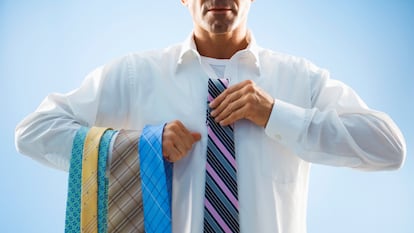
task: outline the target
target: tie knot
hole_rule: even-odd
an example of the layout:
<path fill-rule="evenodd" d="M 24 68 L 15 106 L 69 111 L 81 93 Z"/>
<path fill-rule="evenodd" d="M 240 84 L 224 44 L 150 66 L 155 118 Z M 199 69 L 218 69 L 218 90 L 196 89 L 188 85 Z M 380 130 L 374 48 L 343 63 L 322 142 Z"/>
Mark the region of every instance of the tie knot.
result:
<path fill-rule="evenodd" d="M 208 84 L 208 93 L 209 93 L 208 97 L 208 101 L 210 102 L 223 92 L 228 86 L 229 85 L 229 81 L 230 80 L 222 78 L 224 79 L 209 79 Z"/>

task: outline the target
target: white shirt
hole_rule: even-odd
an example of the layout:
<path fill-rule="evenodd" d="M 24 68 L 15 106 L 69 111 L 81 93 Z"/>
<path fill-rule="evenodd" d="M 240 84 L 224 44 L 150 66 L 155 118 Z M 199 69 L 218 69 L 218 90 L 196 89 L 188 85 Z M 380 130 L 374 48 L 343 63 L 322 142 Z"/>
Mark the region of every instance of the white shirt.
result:
<path fill-rule="evenodd" d="M 257 126 L 247 120 L 241 120 L 235 123 L 235 140 L 238 169 L 238 182 L 241 232 L 306 233 L 306 213 L 309 171 L 311 163 L 350 167 L 363 170 L 382 170 L 399 168 L 404 161 L 406 148 L 404 139 L 399 129 L 389 117 L 383 113 L 369 109 L 350 87 L 330 78 L 328 72 L 303 59 L 270 51 L 259 47 L 253 38 L 247 49 L 237 52 L 227 63 L 223 77 L 230 79 L 230 85 L 249 79 L 253 81 L 276 100 L 266 128 Z M 205 123 L 208 78 L 214 74 L 204 69 L 191 35 L 184 43 L 161 50 L 131 54 L 97 69 L 87 76 L 80 88 L 66 94 L 50 94 L 35 112 L 26 117 L 16 128 L 16 146 L 19 151 L 32 157 L 45 164 L 68 171 L 73 137 L 80 126 L 99 126 L 139 130 L 148 124 L 160 124 L 178 119 L 189 129 L 202 133 L 202 139 L 194 145 L 189 155 L 174 164 L 173 189 L 173 233 L 203 232 L 203 208 L 207 135 Z"/>

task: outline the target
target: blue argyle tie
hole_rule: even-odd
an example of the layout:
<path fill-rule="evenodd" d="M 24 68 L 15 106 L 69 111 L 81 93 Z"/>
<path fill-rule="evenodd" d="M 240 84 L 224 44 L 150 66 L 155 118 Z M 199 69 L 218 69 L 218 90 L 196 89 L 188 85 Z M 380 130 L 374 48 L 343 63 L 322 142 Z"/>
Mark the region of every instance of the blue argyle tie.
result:
<path fill-rule="evenodd" d="M 157 126 L 147 126 L 144 128 L 140 138 L 139 147 L 140 169 L 141 175 L 142 193 L 144 212 L 144 225 L 146 233 L 164 232 L 169 233 L 171 232 L 171 214 L 172 180 L 172 164 L 163 159 L 162 150 L 162 134 L 164 125 L 159 125 Z"/>

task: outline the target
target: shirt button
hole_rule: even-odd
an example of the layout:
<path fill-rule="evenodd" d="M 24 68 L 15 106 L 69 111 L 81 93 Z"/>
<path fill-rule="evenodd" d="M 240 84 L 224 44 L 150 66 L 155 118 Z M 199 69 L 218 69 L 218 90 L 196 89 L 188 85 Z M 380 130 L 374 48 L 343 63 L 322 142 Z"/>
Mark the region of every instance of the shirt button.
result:
<path fill-rule="evenodd" d="M 282 136 L 280 134 L 276 134 L 275 137 L 275 139 L 280 141 L 281 139 L 282 141 Z"/>

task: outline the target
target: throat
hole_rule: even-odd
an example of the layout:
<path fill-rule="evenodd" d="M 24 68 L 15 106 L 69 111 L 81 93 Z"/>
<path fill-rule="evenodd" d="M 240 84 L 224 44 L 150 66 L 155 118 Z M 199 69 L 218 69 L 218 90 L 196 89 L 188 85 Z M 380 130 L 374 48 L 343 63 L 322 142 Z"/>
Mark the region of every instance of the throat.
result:
<path fill-rule="evenodd" d="M 194 38 L 197 49 L 201 56 L 220 59 L 229 59 L 236 53 L 241 50 L 246 49 L 250 41 L 248 34 L 240 38 L 234 37 L 229 37 L 225 35 L 220 35 L 215 35 L 208 37 L 199 37 L 195 34 Z"/>

